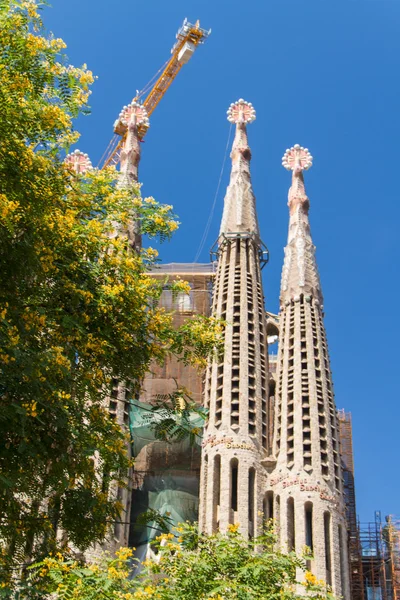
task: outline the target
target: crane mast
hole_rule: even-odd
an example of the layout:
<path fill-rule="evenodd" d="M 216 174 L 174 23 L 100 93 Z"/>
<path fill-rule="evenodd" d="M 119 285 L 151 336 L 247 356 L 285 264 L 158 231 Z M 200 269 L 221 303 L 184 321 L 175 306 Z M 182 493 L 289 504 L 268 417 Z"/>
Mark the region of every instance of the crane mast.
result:
<path fill-rule="evenodd" d="M 194 24 L 189 23 L 186 18 L 176 35 L 176 42 L 171 50 L 171 57 L 164 66 L 160 75 L 151 87 L 148 86 L 136 95 L 132 102 L 139 102 L 146 93 L 149 92 L 142 103 L 147 112 L 148 117 L 152 114 L 174 80 L 184 64 L 188 62 L 193 54 L 197 46 L 205 42 L 211 32 L 201 28 L 199 20 Z M 127 131 L 127 127 L 120 118 L 114 123 L 114 131 L 115 135 L 109 144 L 102 168 L 118 164 L 122 147 L 124 143 Z M 139 139 L 142 140 L 147 131 L 147 125 L 139 125 L 138 129 Z"/>

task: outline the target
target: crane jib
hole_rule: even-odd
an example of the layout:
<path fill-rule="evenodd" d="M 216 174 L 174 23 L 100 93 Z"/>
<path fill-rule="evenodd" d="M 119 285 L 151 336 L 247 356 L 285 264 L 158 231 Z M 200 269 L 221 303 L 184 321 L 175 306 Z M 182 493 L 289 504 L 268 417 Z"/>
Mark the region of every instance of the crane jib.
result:
<path fill-rule="evenodd" d="M 172 55 L 162 72 L 151 88 L 143 103 L 148 115 L 151 115 L 163 97 L 184 64 L 188 62 L 193 54 L 197 46 L 205 41 L 212 31 L 200 28 L 200 24 L 198 20 L 194 25 L 190 23 L 185 19 L 181 27 L 176 35 L 177 40 L 171 51 Z M 107 154 L 102 168 L 113 165 L 116 165 L 119 161 L 121 151 L 126 134 L 126 126 L 118 119 L 113 127 L 116 134 L 122 136 L 117 145 L 110 150 Z M 141 124 L 138 128 L 139 139 L 143 139 L 147 131 L 147 127 Z M 142 96 L 139 92 L 134 99 L 137 100 Z"/>

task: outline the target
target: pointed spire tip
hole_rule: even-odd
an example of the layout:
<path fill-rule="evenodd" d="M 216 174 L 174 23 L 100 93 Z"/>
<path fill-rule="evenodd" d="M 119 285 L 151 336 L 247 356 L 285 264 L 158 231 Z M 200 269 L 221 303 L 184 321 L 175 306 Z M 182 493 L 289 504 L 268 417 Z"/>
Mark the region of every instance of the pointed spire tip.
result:
<path fill-rule="evenodd" d="M 287 170 L 298 171 L 308 170 L 312 165 L 313 158 L 310 153 L 308 149 L 303 147 L 296 143 L 292 148 L 286 149 L 285 153 L 282 159 L 282 164 Z"/>
<path fill-rule="evenodd" d="M 252 104 L 242 99 L 240 99 L 234 103 L 231 103 L 229 107 L 227 112 L 228 116 L 228 121 L 235 124 L 241 123 L 248 124 L 254 121 L 256 117 L 256 112 Z"/>

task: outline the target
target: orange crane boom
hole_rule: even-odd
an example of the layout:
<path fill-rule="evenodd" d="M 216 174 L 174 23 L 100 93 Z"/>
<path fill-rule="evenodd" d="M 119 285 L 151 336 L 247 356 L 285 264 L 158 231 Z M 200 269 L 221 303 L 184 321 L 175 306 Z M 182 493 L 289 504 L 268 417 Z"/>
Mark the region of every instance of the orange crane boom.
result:
<path fill-rule="evenodd" d="M 186 18 L 175 36 L 177 40 L 171 51 L 172 56 L 162 68 L 162 72 L 154 84 L 150 88 L 150 84 L 135 96 L 134 101 L 140 101 L 146 92 L 149 92 L 143 103 L 143 105 L 146 109 L 148 116 L 152 114 L 181 69 L 183 65 L 189 61 L 197 46 L 203 43 L 207 38 L 211 32 L 201 28 L 199 20 L 194 24 L 189 23 Z M 114 125 L 115 136 L 111 141 L 108 147 L 102 168 L 117 164 L 120 158 L 120 154 L 126 135 L 126 126 L 118 119 Z M 147 130 L 147 126 L 139 126 L 139 138 L 142 140 Z"/>

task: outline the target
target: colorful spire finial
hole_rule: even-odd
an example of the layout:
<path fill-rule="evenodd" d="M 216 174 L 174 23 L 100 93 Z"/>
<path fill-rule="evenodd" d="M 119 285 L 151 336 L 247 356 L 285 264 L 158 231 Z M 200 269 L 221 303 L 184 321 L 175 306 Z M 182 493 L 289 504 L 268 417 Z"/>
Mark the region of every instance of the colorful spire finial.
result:
<path fill-rule="evenodd" d="M 240 98 L 239 100 L 231 104 L 227 112 L 228 122 L 235 124 L 235 135 L 230 156 L 232 161 L 230 181 L 226 194 L 220 231 L 220 235 L 241 232 L 252 233 L 259 239 L 259 231 L 255 203 L 255 198 L 252 187 L 250 170 L 251 152 L 248 141 L 246 125 L 255 120 L 256 113 L 252 104 Z"/>
<path fill-rule="evenodd" d="M 256 117 L 256 112 L 252 104 L 240 98 L 239 100 L 231 104 L 227 112 L 228 117 L 228 121 L 235 124 L 248 124 L 254 121 Z"/>
<path fill-rule="evenodd" d="M 308 170 L 312 166 L 312 162 L 313 158 L 307 148 L 301 147 L 298 143 L 291 148 L 286 150 L 284 155 L 282 159 L 282 165 L 288 170 L 293 170 L 296 174 L 304 170 Z"/>
<path fill-rule="evenodd" d="M 78 174 L 84 173 L 93 168 L 88 154 L 84 153 L 77 149 L 66 156 L 64 160 L 64 164 L 68 167 L 73 170 Z"/>
<path fill-rule="evenodd" d="M 139 126 L 141 125 L 149 128 L 150 124 L 147 112 L 144 106 L 133 100 L 132 103 L 124 107 L 120 113 L 119 118 L 123 125 L 128 126 L 133 123 Z"/>

